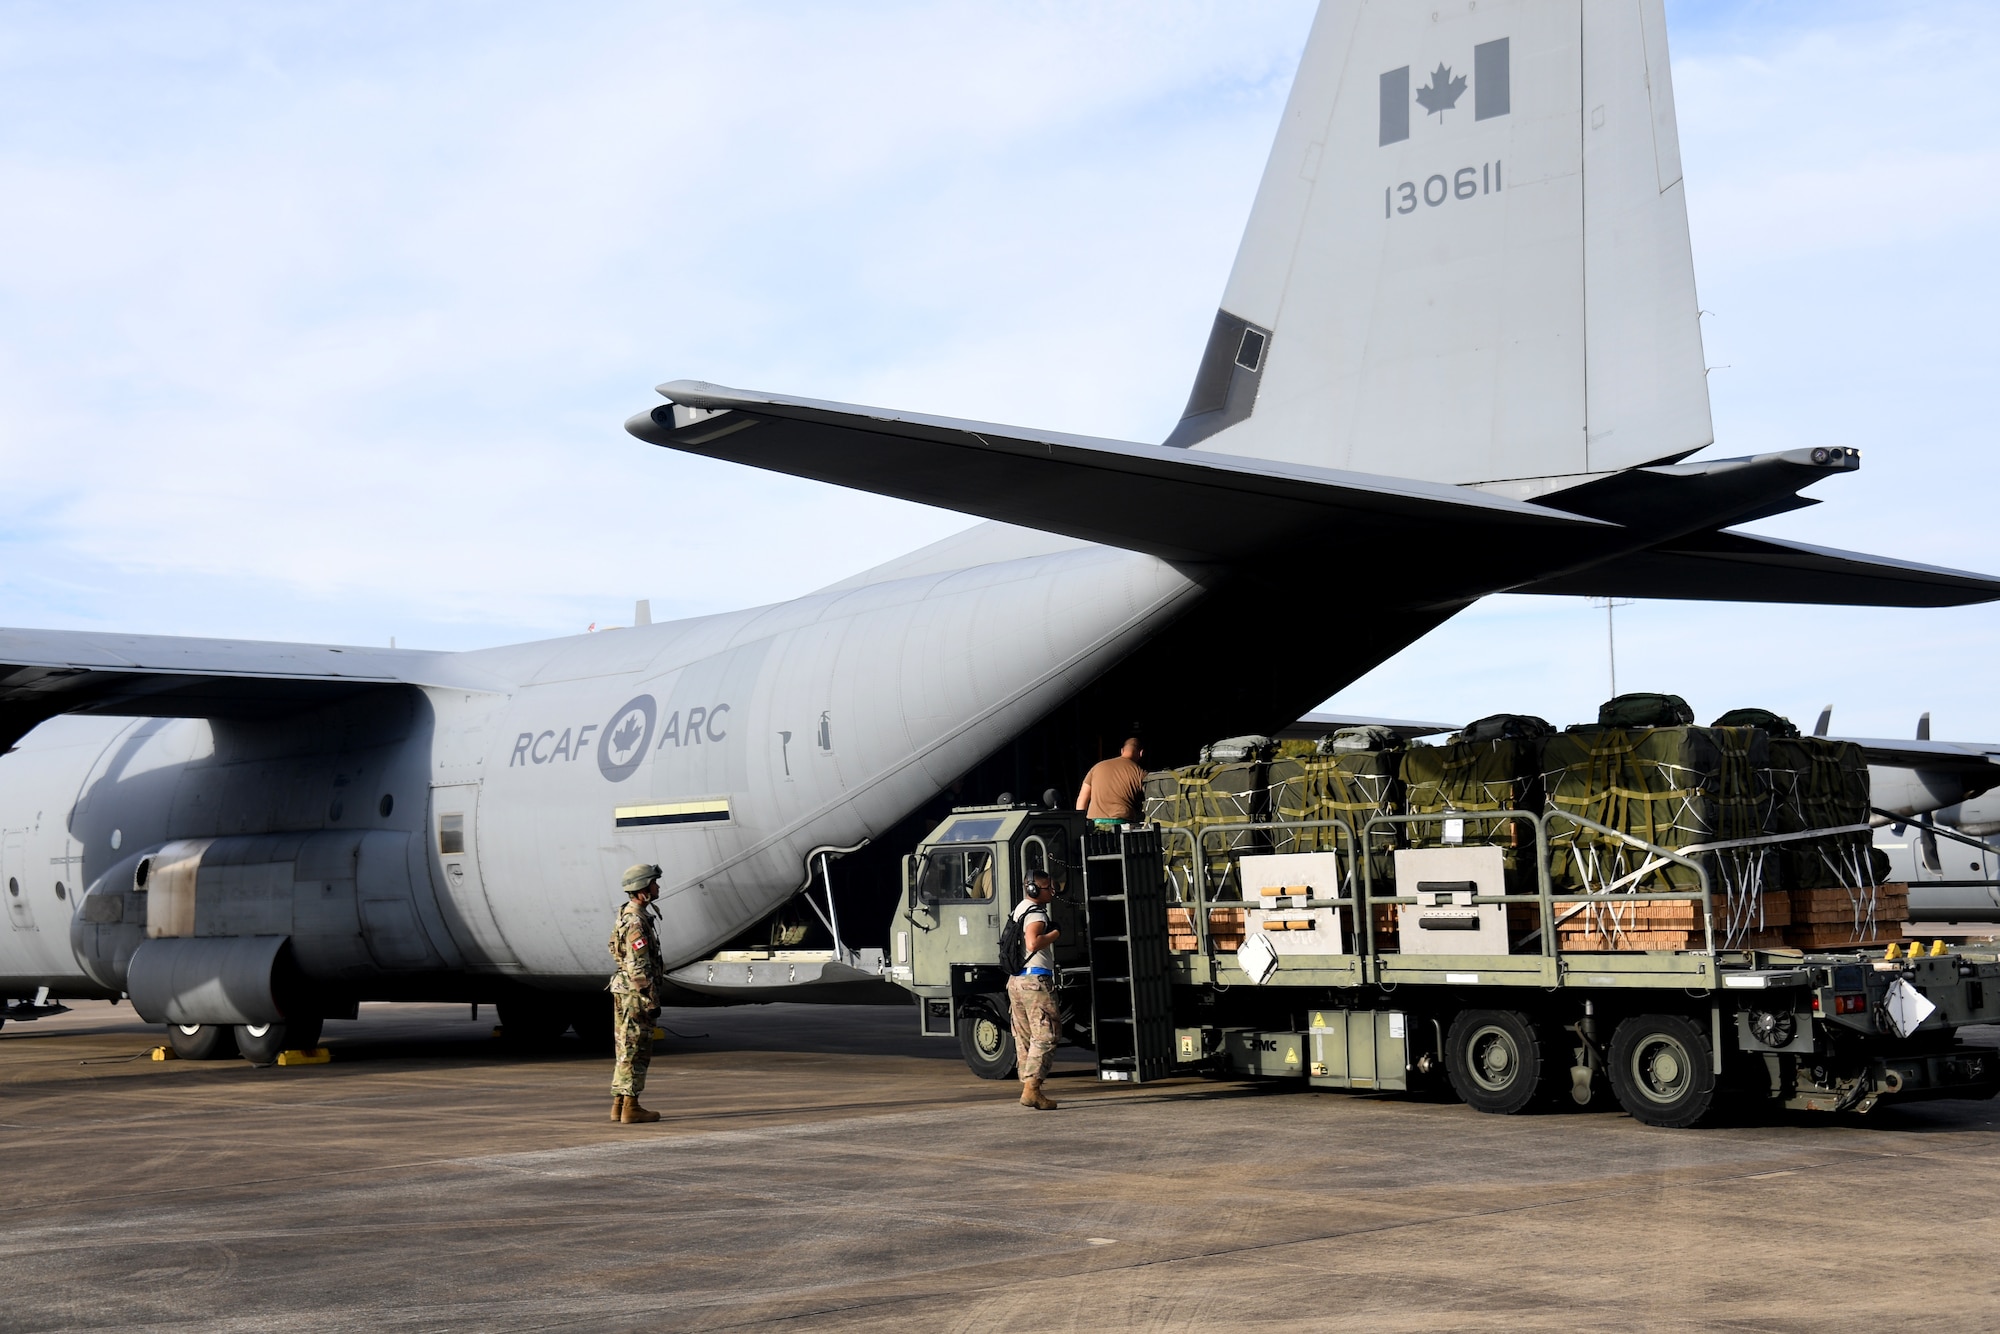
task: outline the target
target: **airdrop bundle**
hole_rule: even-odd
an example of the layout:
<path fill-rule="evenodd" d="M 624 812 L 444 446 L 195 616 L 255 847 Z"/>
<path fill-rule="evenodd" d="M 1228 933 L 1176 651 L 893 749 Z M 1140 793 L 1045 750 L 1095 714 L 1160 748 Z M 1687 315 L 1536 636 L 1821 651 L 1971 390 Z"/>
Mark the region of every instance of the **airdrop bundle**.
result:
<path fill-rule="evenodd" d="M 1343 851 L 1349 880 L 1368 879 L 1376 899 L 1412 890 L 1390 888 L 1397 848 L 1498 847 L 1511 894 L 1533 895 L 1545 873 L 1553 895 L 1574 897 L 1555 918 L 1562 951 L 1699 950 L 1710 940 L 1699 887 L 1706 872 L 1715 947 L 1743 950 L 1848 948 L 1896 942 L 1907 913 L 1907 886 L 1886 883 L 1887 858 L 1872 845 L 1867 764 L 1858 744 L 1807 735 L 1769 710 L 1736 709 L 1702 728 L 1678 695 L 1623 695 L 1603 705 L 1596 721 L 1558 730 L 1537 716 L 1505 714 L 1480 719 L 1439 745 L 1409 742 L 1383 727 L 1351 727 L 1308 742 L 1239 737 L 1205 748 L 1200 763 L 1148 775 L 1145 818 L 1167 830 L 1167 872 L 1183 906 L 1169 910 L 1171 946 L 1195 949 L 1191 904 L 1201 901 L 1213 945 L 1226 949 L 1242 944 L 1246 918 L 1236 864 L 1244 854 Z M 1514 903 L 1507 913 L 1512 949 L 1540 953 L 1540 917 L 1531 904 Z M 1376 948 L 1396 949 L 1396 907 L 1380 903 L 1373 908 Z"/>

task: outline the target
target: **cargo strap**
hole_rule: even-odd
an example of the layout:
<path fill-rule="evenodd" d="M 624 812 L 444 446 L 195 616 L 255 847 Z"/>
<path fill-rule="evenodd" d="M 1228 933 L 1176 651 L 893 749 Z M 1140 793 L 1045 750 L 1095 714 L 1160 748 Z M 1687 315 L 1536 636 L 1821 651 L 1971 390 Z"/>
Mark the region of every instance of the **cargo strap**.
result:
<path fill-rule="evenodd" d="M 1842 834 L 1870 832 L 1873 826 L 1865 823 L 1732 840 L 1719 840 L 1687 846 L 1676 851 L 1683 856 L 1765 846 Z M 1592 892 L 1594 897 L 1612 896 L 1643 879 L 1654 871 L 1672 863 L 1656 853 L 1649 853 L 1647 861 L 1636 870 L 1606 884 L 1602 890 Z M 1857 930 L 1865 924 L 1873 929 L 1873 886 L 1868 889 L 1869 901 L 1865 907 L 1856 899 Z M 1608 906 L 1580 901 L 1555 917 L 1558 926 L 1583 911 Z M 1740 929 L 1733 903 L 1725 925 L 1725 938 Z M 1616 924 L 1604 934 L 1619 934 Z"/>

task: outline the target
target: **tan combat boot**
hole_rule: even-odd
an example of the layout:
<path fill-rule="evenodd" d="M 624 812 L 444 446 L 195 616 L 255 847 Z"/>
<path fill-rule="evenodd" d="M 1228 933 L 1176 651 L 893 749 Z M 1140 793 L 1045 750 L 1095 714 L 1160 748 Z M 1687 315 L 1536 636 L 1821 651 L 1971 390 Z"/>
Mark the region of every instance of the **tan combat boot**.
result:
<path fill-rule="evenodd" d="M 621 1123 L 624 1118 L 624 1109 L 627 1102 L 627 1095 L 615 1095 L 611 1111 L 610 1120 L 614 1123 Z"/>
<path fill-rule="evenodd" d="M 1039 1110 L 1056 1110 L 1059 1104 L 1046 1096 L 1042 1091 L 1043 1080 L 1035 1079 L 1024 1081 L 1023 1085 L 1022 1106 Z"/>
<path fill-rule="evenodd" d="M 637 1094 L 625 1098 L 622 1119 L 624 1124 L 639 1124 L 656 1122 L 661 1119 L 659 1113 L 645 1109 L 641 1106 Z"/>

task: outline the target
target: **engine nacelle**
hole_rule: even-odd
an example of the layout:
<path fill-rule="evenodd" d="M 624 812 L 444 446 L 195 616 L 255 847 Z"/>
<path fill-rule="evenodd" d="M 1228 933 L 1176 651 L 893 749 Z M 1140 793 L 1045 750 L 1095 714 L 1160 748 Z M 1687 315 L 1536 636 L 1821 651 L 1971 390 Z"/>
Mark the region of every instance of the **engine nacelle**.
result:
<path fill-rule="evenodd" d="M 413 894 L 428 885 L 420 842 L 404 830 L 302 832 L 178 840 L 147 849 L 119 862 L 89 886 L 71 923 L 71 942 L 85 971 L 99 984 L 127 992 L 148 1020 L 187 1023 L 263 1023 L 309 1005 L 311 996 L 337 997 L 367 990 L 368 980 L 445 963 L 423 927 Z"/>
<path fill-rule="evenodd" d="M 250 936 L 148 940 L 137 948 L 128 962 L 127 989 L 135 1011 L 147 1022 L 215 1025 L 276 1023 L 313 1012 L 310 993 L 291 958 L 287 937 Z"/>

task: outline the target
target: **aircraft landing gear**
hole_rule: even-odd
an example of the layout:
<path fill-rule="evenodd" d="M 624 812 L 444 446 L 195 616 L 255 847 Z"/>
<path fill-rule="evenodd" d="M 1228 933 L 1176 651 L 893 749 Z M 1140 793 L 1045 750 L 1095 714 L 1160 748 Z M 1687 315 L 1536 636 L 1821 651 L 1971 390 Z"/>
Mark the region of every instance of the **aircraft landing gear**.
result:
<path fill-rule="evenodd" d="M 238 1053 L 232 1029 L 225 1025 L 189 1025 L 169 1024 L 167 1030 L 168 1042 L 177 1056 L 186 1060 L 211 1060 L 226 1059 Z"/>
<path fill-rule="evenodd" d="M 291 1021 L 252 1025 L 237 1025 L 234 1030 L 235 1044 L 239 1052 L 256 1066 L 274 1065 L 283 1051 L 312 1049 L 319 1044 L 323 1021 L 317 1016 Z"/>

